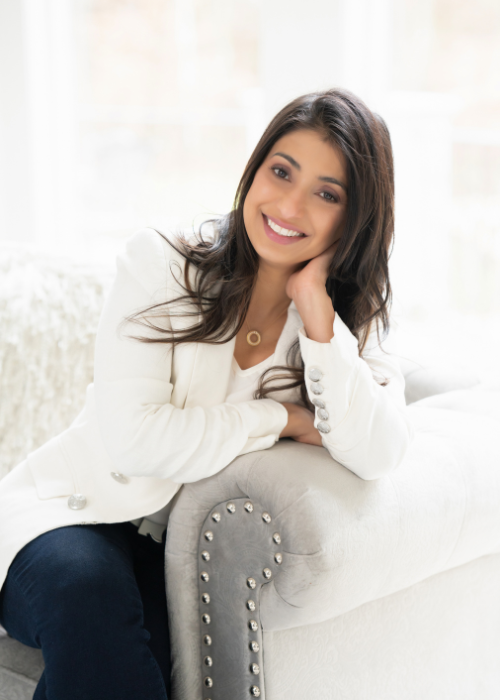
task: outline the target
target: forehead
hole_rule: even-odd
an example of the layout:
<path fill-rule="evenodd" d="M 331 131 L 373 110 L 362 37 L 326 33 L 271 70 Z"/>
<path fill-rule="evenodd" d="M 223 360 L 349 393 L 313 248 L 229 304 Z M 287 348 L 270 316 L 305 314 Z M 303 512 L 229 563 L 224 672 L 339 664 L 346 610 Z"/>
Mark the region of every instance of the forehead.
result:
<path fill-rule="evenodd" d="M 332 144 L 316 131 L 302 129 L 287 133 L 276 142 L 270 150 L 269 158 L 278 151 L 294 158 L 301 167 L 301 171 L 307 174 L 315 176 L 330 176 L 345 180 L 346 176 L 345 158 L 337 145 Z"/>

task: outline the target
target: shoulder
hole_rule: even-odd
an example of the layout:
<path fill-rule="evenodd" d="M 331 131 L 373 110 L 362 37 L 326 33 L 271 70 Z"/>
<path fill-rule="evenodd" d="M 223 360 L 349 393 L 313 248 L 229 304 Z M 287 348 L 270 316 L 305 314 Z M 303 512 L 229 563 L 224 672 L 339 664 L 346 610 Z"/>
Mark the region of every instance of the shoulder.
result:
<path fill-rule="evenodd" d="M 184 257 L 179 251 L 179 241 L 177 233 L 170 231 L 161 231 L 150 228 L 145 228 L 138 231 L 127 239 L 123 252 L 117 256 L 117 272 L 124 271 L 130 275 L 152 295 L 170 286 L 178 279 L 183 281 L 184 269 L 186 262 Z"/>

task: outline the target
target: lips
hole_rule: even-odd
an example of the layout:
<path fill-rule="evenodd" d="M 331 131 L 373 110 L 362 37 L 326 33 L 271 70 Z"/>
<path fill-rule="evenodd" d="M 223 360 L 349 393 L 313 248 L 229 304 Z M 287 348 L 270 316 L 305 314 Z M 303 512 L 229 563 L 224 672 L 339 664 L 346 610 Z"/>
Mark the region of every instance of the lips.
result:
<path fill-rule="evenodd" d="M 268 238 L 273 241 L 281 245 L 288 245 L 296 243 L 305 239 L 307 236 L 304 234 L 298 236 L 282 235 L 273 230 L 269 225 L 267 221 L 268 217 L 262 213 L 264 230 Z M 268 218 L 274 223 L 280 226 L 280 228 L 284 228 L 274 219 L 271 217 Z M 291 231 L 295 229 L 293 229 L 287 229 Z"/>

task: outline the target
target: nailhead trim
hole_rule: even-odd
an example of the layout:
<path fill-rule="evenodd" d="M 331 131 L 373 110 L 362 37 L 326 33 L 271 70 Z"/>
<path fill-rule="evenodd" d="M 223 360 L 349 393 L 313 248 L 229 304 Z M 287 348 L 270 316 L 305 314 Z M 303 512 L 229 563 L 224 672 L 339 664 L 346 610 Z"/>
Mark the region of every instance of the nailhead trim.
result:
<path fill-rule="evenodd" d="M 262 570 L 264 581 L 258 584 L 254 576 L 247 577 L 246 582 L 247 587 L 253 590 L 269 581 L 273 575 L 272 569 L 265 566 Z M 238 502 L 228 501 L 225 505 L 225 515 L 231 515 L 236 513 L 239 507 Z M 259 632 L 260 626 L 259 617 L 248 620 L 248 628 L 251 633 Z M 261 651 L 259 641 L 255 640 L 249 640 L 249 651 L 253 654 L 257 654 Z M 248 668 L 251 674 L 259 676 L 261 669 L 259 663 L 251 662 Z M 243 503 L 243 510 L 252 515 L 255 509 L 254 504 L 248 500 Z M 200 592 L 200 601 L 206 605 L 210 604 L 212 598 L 208 592 Z M 214 542 L 214 532 L 208 529 L 203 532 L 203 539 L 207 542 Z M 268 552 L 273 558 L 275 564 L 281 564 L 284 556 L 279 552 Z M 259 686 L 253 684 L 249 689 L 251 697 L 260 697 L 261 693 Z M 213 656 L 203 655 L 203 667 L 212 667 L 214 663 Z M 246 608 L 251 612 L 257 612 L 257 603 L 249 598 L 246 602 Z M 217 509 L 209 516 L 214 523 L 220 523 L 222 519 L 221 513 Z M 261 514 L 262 522 L 269 525 L 272 521 L 272 516 L 264 510 Z M 204 548 L 200 553 L 201 559 L 207 562 L 211 561 L 211 553 Z M 202 639 L 204 647 L 213 645 L 212 637 L 204 633 Z M 200 581 L 208 583 L 211 577 L 208 571 L 200 571 Z M 204 676 L 203 681 L 205 687 L 212 688 L 214 684 L 213 678 L 209 676 Z M 276 531 L 272 536 L 272 542 L 276 545 L 281 544 L 281 535 Z M 201 617 L 205 625 L 211 624 L 211 615 L 204 613 Z"/>

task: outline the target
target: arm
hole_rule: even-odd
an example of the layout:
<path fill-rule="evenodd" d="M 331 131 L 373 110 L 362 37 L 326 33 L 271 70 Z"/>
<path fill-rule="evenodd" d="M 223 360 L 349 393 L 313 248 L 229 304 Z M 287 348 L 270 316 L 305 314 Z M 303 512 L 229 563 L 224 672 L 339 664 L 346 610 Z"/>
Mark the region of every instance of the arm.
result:
<path fill-rule="evenodd" d="M 118 325 L 130 314 L 182 293 L 175 280 L 179 273 L 171 274 L 169 264 L 174 260 L 181 265 L 183 261 L 178 254 L 153 231 L 143 231 L 129 239 L 125 253 L 118 257 L 116 278 L 101 315 L 96 342 L 95 375 L 96 410 L 102 438 L 119 471 L 127 476 L 156 476 L 183 483 L 204 478 L 221 470 L 240 454 L 270 447 L 276 442 L 288 418 L 286 408 L 272 399 L 248 401 L 235 405 L 224 403 L 207 407 L 178 408 L 172 403 L 176 382 L 189 383 L 190 377 L 172 377 L 172 347 L 162 343 L 147 344 L 125 337 L 129 335 L 155 335 L 146 328 L 128 323 L 118 332 Z M 191 344 L 176 351 L 186 353 L 186 367 L 191 372 L 198 344 Z M 168 329 L 170 321 L 164 317 L 164 327 Z"/>
<path fill-rule="evenodd" d="M 376 479 L 394 470 L 401 462 L 415 433 L 407 415 L 404 394 L 404 379 L 397 361 L 378 347 L 376 329 L 372 328 L 363 357 L 359 357 L 357 340 L 334 310 L 325 288 L 327 267 L 319 255 L 299 272 L 291 276 L 288 291 L 304 321 L 304 327 L 299 332 L 300 349 L 305 366 L 305 378 L 309 400 L 319 399 L 325 404 L 326 418 L 322 421 L 317 410 L 314 425 L 325 430 L 321 436 L 323 444 L 332 457 L 363 479 Z M 312 369 L 319 370 L 322 376 L 319 381 L 312 381 Z M 315 394 L 313 389 L 319 385 L 323 388 L 323 393 Z M 384 387 L 378 384 L 384 379 L 388 381 Z"/>

